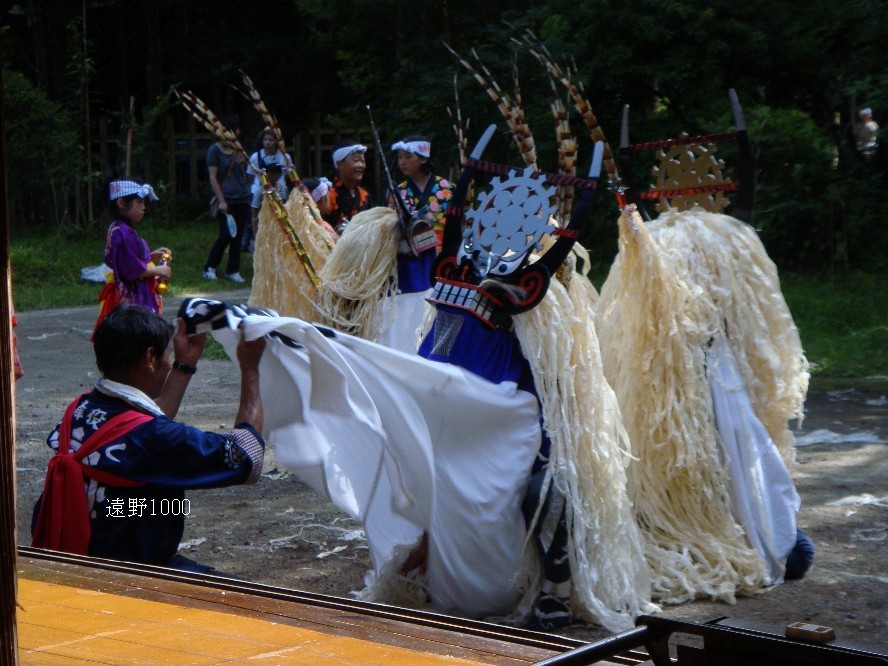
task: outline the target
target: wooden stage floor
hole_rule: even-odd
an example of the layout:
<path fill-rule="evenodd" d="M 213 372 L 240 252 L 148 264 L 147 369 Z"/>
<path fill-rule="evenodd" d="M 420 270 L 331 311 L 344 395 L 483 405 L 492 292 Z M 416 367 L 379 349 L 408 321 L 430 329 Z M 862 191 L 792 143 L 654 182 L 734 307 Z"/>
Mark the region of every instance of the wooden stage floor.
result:
<path fill-rule="evenodd" d="M 18 599 L 20 606 L 17 616 L 20 660 L 22 664 L 317 664 L 398 666 L 407 664 L 502 665 L 533 664 L 582 645 L 579 640 L 382 605 L 261 586 L 218 577 L 181 574 L 169 570 L 21 549 L 19 559 Z M 610 663 L 638 663 L 640 658 L 620 658 Z"/>

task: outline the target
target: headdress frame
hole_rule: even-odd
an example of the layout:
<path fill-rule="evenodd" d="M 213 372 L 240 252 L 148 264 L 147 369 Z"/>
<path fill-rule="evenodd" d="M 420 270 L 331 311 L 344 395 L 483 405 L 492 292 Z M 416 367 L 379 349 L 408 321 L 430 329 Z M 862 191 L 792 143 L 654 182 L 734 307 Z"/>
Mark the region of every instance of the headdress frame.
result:
<path fill-rule="evenodd" d="M 556 185 L 571 185 L 581 188 L 583 193 L 566 226 L 555 231 L 558 237 L 552 247 L 533 263 L 524 265 L 513 273 L 498 278 L 501 282 L 518 287 L 522 295 L 517 296 L 508 290 L 503 297 L 503 312 L 510 315 L 526 311 L 538 304 L 545 294 L 551 277 L 566 259 L 591 211 L 601 169 L 604 143 L 596 142 L 588 178 L 577 178 L 565 175 L 537 172 L 532 176 Z M 432 278 L 478 285 L 480 273 L 469 257 L 459 257 L 466 217 L 465 202 L 469 187 L 476 173 L 486 172 L 504 175 L 524 171 L 515 167 L 484 162 L 480 159 L 496 128 L 491 124 L 480 139 L 465 164 L 458 181 L 446 216 L 442 249 L 432 269 Z"/>

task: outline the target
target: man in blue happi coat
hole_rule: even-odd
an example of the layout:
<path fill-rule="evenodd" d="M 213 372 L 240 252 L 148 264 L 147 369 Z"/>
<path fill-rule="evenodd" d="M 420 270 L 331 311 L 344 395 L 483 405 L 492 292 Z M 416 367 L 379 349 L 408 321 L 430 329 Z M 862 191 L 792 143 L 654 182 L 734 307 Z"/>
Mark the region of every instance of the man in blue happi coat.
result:
<path fill-rule="evenodd" d="M 138 306 L 120 305 L 96 329 L 93 341 L 97 365 L 103 376 L 92 389 L 75 399 L 46 441 L 55 453 L 49 464 L 44 491 L 34 510 L 33 546 L 61 551 L 149 564 L 200 570 L 208 569 L 176 555 L 191 502 L 184 497 L 185 488 L 210 488 L 256 483 L 261 473 L 265 444 L 261 436 L 262 408 L 259 393 L 259 363 L 264 347 L 264 341 L 241 342 L 236 350 L 241 369 L 240 402 L 233 429 L 224 433 L 207 432 L 173 420 L 205 346 L 205 334 L 187 336 L 181 320 L 175 328 L 162 318 Z"/>

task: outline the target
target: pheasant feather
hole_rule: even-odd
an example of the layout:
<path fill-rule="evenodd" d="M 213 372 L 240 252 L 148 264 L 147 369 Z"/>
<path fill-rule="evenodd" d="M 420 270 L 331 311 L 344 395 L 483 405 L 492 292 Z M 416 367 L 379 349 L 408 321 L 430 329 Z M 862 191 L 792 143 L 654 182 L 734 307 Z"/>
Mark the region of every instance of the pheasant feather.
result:
<path fill-rule="evenodd" d="M 244 71 L 239 70 L 247 90 L 246 95 L 263 119 L 264 123 L 272 132 L 277 143 L 278 147 L 282 154 L 286 154 L 286 146 L 282 131 L 276 117 L 271 113 L 251 79 Z"/>
<path fill-rule="evenodd" d="M 546 47 L 540 43 L 532 32 L 528 31 L 525 38 L 525 43 L 529 46 L 529 50 L 546 69 L 549 74 L 564 85 L 582 119 L 593 142 L 601 141 L 605 144 L 603 157 L 604 165 L 610 179 L 614 183 L 619 182 L 619 176 L 616 164 L 610 147 L 590 104 L 586 98 L 582 87 L 574 84 L 569 75 L 556 63 Z"/>
<path fill-rule="evenodd" d="M 232 146 L 236 155 L 258 173 L 264 190 L 273 207 L 274 213 L 287 240 L 297 254 L 305 269 L 306 273 L 315 285 L 319 285 L 317 274 L 309 256 L 289 219 L 288 214 L 276 189 L 268 180 L 263 170 L 249 162 L 249 156 L 240 143 L 235 133 L 226 127 L 205 103 L 191 91 L 180 92 L 176 90 L 176 94 L 182 104 L 189 113 L 221 141 L 226 142 Z"/>
<path fill-rule="evenodd" d="M 186 110 L 220 141 L 230 144 L 234 149 L 235 153 L 245 162 L 249 163 L 249 157 L 237 138 L 236 134 L 225 126 L 221 121 L 204 102 L 190 91 L 181 92 L 176 89 L 175 93 Z"/>
<path fill-rule="evenodd" d="M 480 72 L 445 42 L 446 47 L 479 83 L 498 108 L 506 121 L 520 151 L 524 162 L 528 166 L 532 166 L 537 170 L 534 140 L 531 132 L 522 113 L 508 95 L 501 90 L 485 66 L 480 62 L 480 58 L 473 49 L 472 54 L 479 63 L 482 71 Z"/>
<path fill-rule="evenodd" d="M 453 128 L 457 143 L 459 154 L 459 165 L 462 166 L 466 162 L 468 153 L 466 131 L 468 128 L 468 120 L 464 126 L 463 124 L 460 103 L 457 85 L 457 78 L 455 74 L 453 84 L 455 103 L 455 117 L 453 111 L 447 106 L 447 111 L 449 116 L 453 122 Z"/>

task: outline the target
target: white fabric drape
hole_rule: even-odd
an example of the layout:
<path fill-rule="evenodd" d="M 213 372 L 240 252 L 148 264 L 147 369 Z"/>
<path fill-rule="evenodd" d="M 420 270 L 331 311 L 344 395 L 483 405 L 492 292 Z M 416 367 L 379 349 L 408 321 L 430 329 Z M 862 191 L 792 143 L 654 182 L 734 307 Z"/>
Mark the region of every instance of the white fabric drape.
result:
<path fill-rule="evenodd" d="M 729 346 L 723 336 L 717 336 L 707 354 L 706 364 L 720 449 L 729 478 L 729 489 L 735 518 L 742 525 L 751 544 L 760 554 L 765 563 L 771 584 L 782 583 L 786 560 L 796 542 L 796 516 L 801 503 L 790 473 L 766 429 L 754 412 L 749 396 Z"/>
<path fill-rule="evenodd" d="M 297 347 L 271 336 L 260 369 L 266 436 L 279 462 L 364 525 L 374 562 L 365 596 L 393 602 L 421 602 L 427 596 L 437 610 L 480 617 L 511 612 L 520 596 L 518 579 L 526 533 L 520 507 L 530 469 L 540 443 L 539 408 L 535 397 L 507 383 L 495 385 L 453 366 L 431 362 L 344 334 L 326 337 L 315 327 L 297 319 L 252 315 L 243 320 L 244 333 L 249 340 L 278 332 L 301 346 Z M 399 567 L 425 531 L 430 536 L 426 579 L 409 581 L 398 574 Z M 213 334 L 233 357 L 238 333 L 226 326 Z"/>

